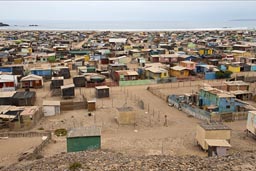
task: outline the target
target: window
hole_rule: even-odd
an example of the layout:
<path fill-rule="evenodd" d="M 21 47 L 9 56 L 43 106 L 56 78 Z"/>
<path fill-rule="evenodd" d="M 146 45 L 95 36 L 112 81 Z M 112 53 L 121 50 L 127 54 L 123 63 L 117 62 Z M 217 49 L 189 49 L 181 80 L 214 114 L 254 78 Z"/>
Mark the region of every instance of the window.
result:
<path fill-rule="evenodd" d="M 230 109 L 230 105 L 227 105 L 226 108 L 229 109 Z"/>

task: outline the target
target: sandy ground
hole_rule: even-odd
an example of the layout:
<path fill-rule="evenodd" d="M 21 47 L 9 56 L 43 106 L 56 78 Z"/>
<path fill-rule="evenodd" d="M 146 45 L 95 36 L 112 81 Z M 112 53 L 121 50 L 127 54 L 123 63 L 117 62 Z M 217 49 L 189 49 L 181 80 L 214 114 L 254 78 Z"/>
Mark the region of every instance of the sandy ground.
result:
<path fill-rule="evenodd" d="M 147 90 L 147 86 L 132 86 L 128 87 L 110 87 L 110 98 L 96 99 L 97 110 L 93 112 L 93 116 L 88 116 L 89 112 L 85 109 L 69 111 L 62 111 L 60 116 L 44 117 L 37 125 L 34 129 L 44 128 L 44 130 L 53 130 L 60 128 L 64 128 L 68 129 L 82 126 L 97 125 L 102 127 L 102 149 L 108 149 L 119 152 L 135 155 L 165 154 L 176 155 L 189 155 L 206 156 L 207 154 L 198 147 L 195 140 L 196 128 L 197 123 L 202 121 L 192 117 L 172 107 L 169 107 L 164 100 L 154 95 Z M 255 148 L 256 142 L 252 137 L 246 137 L 245 131 L 246 121 L 235 121 L 237 122 L 225 123 L 232 128 L 232 135 L 231 142 L 232 148 L 230 152 L 251 150 Z M 188 93 L 192 91 L 196 91 L 198 88 L 197 84 L 187 82 L 187 83 L 164 84 L 158 85 L 153 85 L 153 87 L 158 87 L 158 91 L 166 95 L 174 93 Z M 136 113 L 136 124 L 123 126 L 117 124 L 115 119 L 118 115 L 117 108 L 128 106 L 133 108 Z M 53 136 L 53 142 L 44 149 L 43 154 L 45 157 L 64 152 L 66 152 L 66 138 Z M 49 82 L 45 82 L 43 89 L 37 89 L 37 99 L 36 103 L 41 106 L 44 99 L 52 99 L 61 100 L 61 97 L 52 97 L 49 88 Z M 83 94 L 86 98 L 90 100 L 95 98 L 94 88 L 76 88 L 76 95 Z M 168 127 L 164 126 L 164 116 L 167 115 Z M 71 83 L 72 79 L 65 80 L 65 84 Z M 142 101 L 144 104 L 144 108 L 140 105 Z"/>
<path fill-rule="evenodd" d="M 18 159 L 22 153 L 29 151 L 30 152 L 37 146 L 42 142 L 42 141 L 41 137 L 31 137 L 29 138 L 14 138 L 0 139 L 0 167 L 3 166 L 7 166 L 13 163 L 19 162 L 18 161 Z"/>

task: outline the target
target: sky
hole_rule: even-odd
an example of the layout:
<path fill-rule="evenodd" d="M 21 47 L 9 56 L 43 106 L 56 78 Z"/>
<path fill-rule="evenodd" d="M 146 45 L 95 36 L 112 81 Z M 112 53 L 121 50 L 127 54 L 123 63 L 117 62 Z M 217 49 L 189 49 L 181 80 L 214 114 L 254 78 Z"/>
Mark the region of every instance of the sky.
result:
<path fill-rule="evenodd" d="M 182 21 L 210 21 L 208 20 L 217 21 L 227 21 L 237 19 L 256 19 L 256 1 L 171 1 L 126 1 L 122 0 L 116 1 L 45 1 L 35 1 L 0 1 L 0 21 L 13 20 L 72 20 L 95 21 Z"/>

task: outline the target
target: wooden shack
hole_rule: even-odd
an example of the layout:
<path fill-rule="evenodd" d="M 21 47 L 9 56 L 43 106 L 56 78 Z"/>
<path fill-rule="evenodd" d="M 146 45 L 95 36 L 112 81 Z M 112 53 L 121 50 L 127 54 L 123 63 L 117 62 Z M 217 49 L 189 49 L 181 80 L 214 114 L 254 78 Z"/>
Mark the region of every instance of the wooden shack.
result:
<path fill-rule="evenodd" d="M 77 87 L 85 87 L 86 85 L 86 81 L 85 76 L 79 75 L 78 76 L 74 76 L 73 78 L 73 82 L 76 88 Z"/>
<path fill-rule="evenodd" d="M 231 133 L 231 129 L 228 127 L 219 122 L 212 122 L 210 123 L 202 123 L 197 125 L 196 134 L 196 140 L 198 144 L 203 148 L 201 149 L 208 150 L 208 149 L 209 144 L 207 142 L 208 139 L 215 140 L 224 140 L 228 142 L 226 143 L 230 143 Z"/>
<path fill-rule="evenodd" d="M 67 137 L 67 152 L 75 152 L 89 150 L 100 149 L 101 147 L 101 131 L 100 127 L 92 126 L 90 127 L 88 127 L 74 128 L 69 131 Z"/>
<path fill-rule="evenodd" d="M 109 87 L 107 86 L 97 86 L 95 87 L 96 93 L 96 98 L 103 98 L 111 96 L 109 94 Z"/>
<path fill-rule="evenodd" d="M 54 101 L 44 100 L 43 103 L 43 110 L 44 116 L 52 116 L 60 114 L 60 101 Z"/>
<path fill-rule="evenodd" d="M 64 77 L 52 77 L 51 82 L 50 88 L 53 89 L 60 89 L 62 85 L 63 87 L 64 83 Z"/>
<path fill-rule="evenodd" d="M 61 96 L 64 98 L 73 98 L 75 95 L 75 88 L 74 84 L 68 84 L 70 85 L 61 86 Z"/>
<path fill-rule="evenodd" d="M 88 102 L 87 100 L 88 110 L 89 111 L 95 111 L 96 109 L 96 100 L 89 100 Z"/>
<path fill-rule="evenodd" d="M 248 131 L 254 135 L 255 137 L 256 133 L 256 111 L 249 111 L 248 114 L 246 127 L 247 131 Z"/>
<path fill-rule="evenodd" d="M 26 91 L 22 92 L 17 92 L 13 95 L 12 100 L 13 98 L 13 105 L 18 106 L 33 106 L 35 104 L 36 98 L 36 92 L 32 91 Z"/>

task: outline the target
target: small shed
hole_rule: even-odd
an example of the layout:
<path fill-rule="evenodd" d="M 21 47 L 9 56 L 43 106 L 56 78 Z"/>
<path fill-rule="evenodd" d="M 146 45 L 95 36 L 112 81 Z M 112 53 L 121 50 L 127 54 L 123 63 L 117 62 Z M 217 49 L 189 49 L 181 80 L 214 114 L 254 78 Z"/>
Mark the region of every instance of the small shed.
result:
<path fill-rule="evenodd" d="M 249 111 L 248 114 L 246 128 L 248 131 L 254 135 L 256 135 L 256 111 Z"/>
<path fill-rule="evenodd" d="M 35 104 L 36 98 L 36 92 L 32 91 L 26 91 L 22 92 L 17 92 L 13 95 L 12 99 L 13 97 L 13 105 L 18 106 L 33 106 Z"/>
<path fill-rule="evenodd" d="M 77 87 L 85 87 L 86 83 L 86 81 L 85 76 L 79 75 L 78 76 L 74 76 L 73 78 L 73 82 L 76 88 Z"/>
<path fill-rule="evenodd" d="M 123 125 L 128 125 L 135 124 L 136 118 L 136 111 L 134 111 L 132 107 L 123 107 L 121 108 L 117 108 L 118 112 L 118 124 Z"/>
<path fill-rule="evenodd" d="M 87 100 L 88 110 L 89 111 L 95 111 L 96 109 L 96 100 L 89 100 L 88 102 Z"/>
<path fill-rule="evenodd" d="M 44 100 L 43 103 L 43 110 L 44 116 L 52 116 L 60 114 L 60 101 L 52 101 Z"/>
<path fill-rule="evenodd" d="M 63 87 L 64 83 L 64 77 L 52 77 L 51 82 L 51 86 L 50 84 L 51 89 L 60 89 L 62 85 Z"/>
<path fill-rule="evenodd" d="M 67 137 L 67 152 L 75 152 L 89 150 L 100 149 L 101 147 L 101 131 L 100 127 L 92 126 L 90 127 L 88 127 L 74 128 L 69 131 Z"/>
<path fill-rule="evenodd" d="M 208 150 L 208 145 L 206 141 L 206 140 L 210 139 L 217 140 L 224 140 L 228 142 L 226 143 L 230 143 L 231 133 L 231 129 L 228 127 L 219 122 L 213 122 L 209 123 L 202 123 L 197 125 L 196 136 L 196 140 L 198 144 L 203 148 L 201 149 Z"/>
<path fill-rule="evenodd" d="M 109 97 L 109 87 L 107 86 L 97 86 L 95 87 L 96 93 L 96 98 L 100 98 Z"/>
<path fill-rule="evenodd" d="M 61 86 L 61 96 L 64 98 L 73 98 L 75 95 L 75 88 L 74 84 L 68 84 L 70 85 Z"/>

